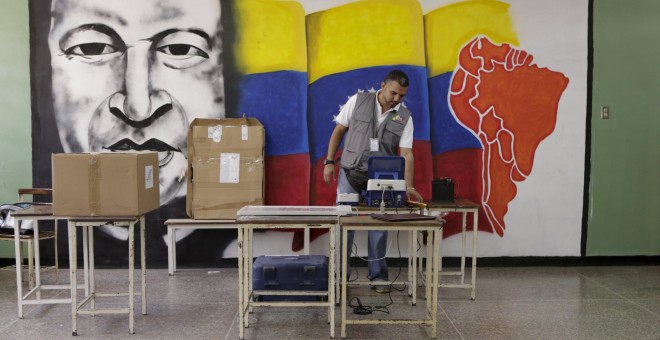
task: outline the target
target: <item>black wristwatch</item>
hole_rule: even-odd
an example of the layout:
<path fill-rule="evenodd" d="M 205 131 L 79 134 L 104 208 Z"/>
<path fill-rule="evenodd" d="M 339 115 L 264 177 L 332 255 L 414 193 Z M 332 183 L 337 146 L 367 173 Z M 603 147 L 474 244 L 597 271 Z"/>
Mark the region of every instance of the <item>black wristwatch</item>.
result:
<path fill-rule="evenodd" d="M 335 164 L 335 161 L 333 160 L 325 159 L 324 161 L 324 165 L 333 164 Z"/>

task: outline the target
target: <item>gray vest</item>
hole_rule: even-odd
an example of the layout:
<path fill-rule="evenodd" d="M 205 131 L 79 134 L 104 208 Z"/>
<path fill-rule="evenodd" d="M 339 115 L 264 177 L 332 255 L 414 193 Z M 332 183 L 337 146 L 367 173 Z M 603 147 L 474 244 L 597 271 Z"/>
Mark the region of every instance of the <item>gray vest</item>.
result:
<path fill-rule="evenodd" d="M 358 93 L 357 98 L 356 105 L 349 123 L 348 130 L 344 144 L 340 165 L 342 168 L 361 171 L 368 171 L 368 160 L 369 156 L 392 156 L 397 155 L 399 142 L 404 129 L 404 127 L 411 115 L 410 111 L 401 105 L 398 110 L 390 112 L 381 125 L 377 126 L 378 122 L 377 118 L 376 103 L 377 99 L 376 93 Z M 379 138 L 380 152 L 370 152 L 370 138 Z"/>

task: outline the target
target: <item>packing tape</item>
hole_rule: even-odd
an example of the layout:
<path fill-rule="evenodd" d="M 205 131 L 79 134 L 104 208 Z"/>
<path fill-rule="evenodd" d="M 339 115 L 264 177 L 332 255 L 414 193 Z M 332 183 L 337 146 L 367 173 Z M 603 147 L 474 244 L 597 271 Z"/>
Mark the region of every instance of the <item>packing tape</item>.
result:
<path fill-rule="evenodd" d="M 214 204 L 202 206 L 195 206 L 194 209 L 199 211 L 203 211 L 223 209 L 234 209 L 238 210 L 246 205 L 263 205 L 263 198 L 258 199 L 254 199 L 247 202 L 231 202 Z"/>
<path fill-rule="evenodd" d="M 100 166 L 100 162 L 97 155 L 91 155 L 88 165 L 88 171 L 89 175 L 88 180 L 88 203 L 89 209 L 91 216 L 97 216 L 99 207 L 100 197 L 100 190 L 99 185 L 101 178 Z"/>

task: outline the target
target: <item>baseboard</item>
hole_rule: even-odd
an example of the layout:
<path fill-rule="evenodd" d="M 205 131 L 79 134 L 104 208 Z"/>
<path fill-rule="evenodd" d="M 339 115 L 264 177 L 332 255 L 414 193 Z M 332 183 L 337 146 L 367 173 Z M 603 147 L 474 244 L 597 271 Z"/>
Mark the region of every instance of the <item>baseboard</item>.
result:
<path fill-rule="evenodd" d="M 566 257 L 493 257 L 477 258 L 477 267 L 519 267 L 542 266 L 622 266 L 645 265 L 660 265 L 660 256 L 618 256 Z M 443 257 L 443 267 L 460 267 L 460 257 Z M 392 263 L 398 265 L 400 263 L 404 265 L 407 263 L 407 259 L 400 259 L 388 259 L 388 263 Z M 470 258 L 466 258 L 467 263 L 470 264 Z"/>

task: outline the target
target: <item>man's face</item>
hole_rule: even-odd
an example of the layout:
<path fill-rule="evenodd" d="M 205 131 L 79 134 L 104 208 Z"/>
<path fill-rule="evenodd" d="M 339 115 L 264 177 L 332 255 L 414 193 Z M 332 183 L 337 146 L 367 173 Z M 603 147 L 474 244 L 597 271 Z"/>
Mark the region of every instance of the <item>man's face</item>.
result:
<path fill-rule="evenodd" d="M 406 94 L 407 94 L 408 88 L 402 86 L 396 81 L 389 80 L 391 81 L 381 82 L 381 105 L 386 109 L 390 109 L 401 103 Z"/>
<path fill-rule="evenodd" d="M 65 152 L 99 152 L 135 150 L 159 150 L 161 195 L 161 204 L 184 193 L 184 180 L 179 180 L 187 168 L 187 152 L 186 139 L 189 123 L 195 118 L 224 118 L 224 89 L 221 58 L 220 0 L 53 0 L 49 41 L 52 69 L 52 83 L 55 116 L 60 139 Z"/>

